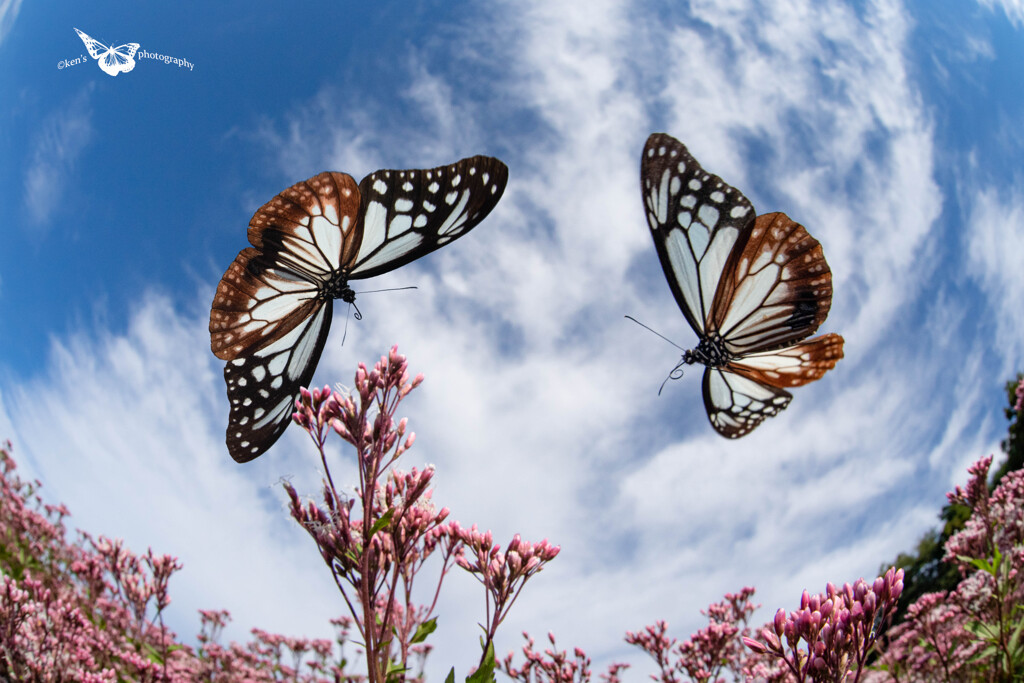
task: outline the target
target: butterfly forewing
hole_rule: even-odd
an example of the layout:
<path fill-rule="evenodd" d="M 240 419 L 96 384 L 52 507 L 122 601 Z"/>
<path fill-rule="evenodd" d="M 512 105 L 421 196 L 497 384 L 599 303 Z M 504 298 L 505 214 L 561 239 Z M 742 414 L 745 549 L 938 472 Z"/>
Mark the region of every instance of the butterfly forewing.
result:
<path fill-rule="evenodd" d="M 256 458 L 268 449 L 286 429 L 295 410 L 294 403 L 300 387 L 309 385 L 327 338 L 331 320 L 332 303 L 328 301 L 310 316 L 304 319 L 288 333 L 264 347 L 250 354 L 227 362 L 224 372 L 230 409 L 226 440 L 229 452 L 237 462 L 245 462 Z"/>
<path fill-rule="evenodd" d="M 360 194 L 353 178 L 345 173 L 325 172 L 285 189 L 257 211 L 251 220 L 248 235 L 250 243 L 262 253 L 265 259 L 289 268 L 313 281 L 326 281 L 352 259 L 359 248 L 360 236 L 356 227 L 360 204 Z"/>
<path fill-rule="evenodd" d="M 361 238 L 358 253 L 347 263 L 352 278 L 368 278 L 391 270 L 423 256 L 468 232 L 494 208 L 504 191 L 508 175 L 507 167 L 499 160 L 491 157 L 475 156 L 447 166 L 420 170 L 380 170 L 364 178 L 358 187 L 362 197 Z"/>
<path fill-rule="evenodd" d="M 698 334 L 704 334 L 725 264 L 736 247 L 742 245 L 754 220 L 754 208 L 743 195 L 716 176 L 705 172 L 682 143 L 667 135 L 654 133 L 648 140 L 641 160 L 641 182 L 647 219 L 666 278 L 681 309 L 690 324 Z"/>
<path fill-rule="evenodd" d="M 728 350 L 734 354 L 746 354 L 782 347 L 812 335 L 825 319 L 830 308 L 832 295 L 832 277 L 819 242 L 807 233 L 806 229 L 780 212 L 758 216 L 743 249 L 736 251 L 725 267 L 714 301 L 709 332 L 716 332 L 722 336 Z"/>
<path fill-rule="evenodd" d="M 76 28 L 74 29 L 86 47 L 92 59 L 98 59 L 110 49 L 107 46 Z"/>

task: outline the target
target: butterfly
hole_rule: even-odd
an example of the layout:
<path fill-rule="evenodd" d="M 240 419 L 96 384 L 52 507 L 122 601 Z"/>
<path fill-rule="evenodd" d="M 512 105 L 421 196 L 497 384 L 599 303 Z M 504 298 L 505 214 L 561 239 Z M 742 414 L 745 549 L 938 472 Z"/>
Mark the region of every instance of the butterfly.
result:
<path fill-rule="evenodd" d="M 742 193 L 706 171 L 679 141 L 666 134 L 650 135 L 641 158 L 641 187 L 647 220 L 667 282 L 684 316 L 699 338 L 696 349 L 686 350 L 669 377 L 681 378 L 683 365 L 700 363 L 706 366 L 703 379 L 703 398 L 708 418 L 718 434 L 732 439 L 747 435 L 765 419 L 785 409 L 793 398 L 786 389 L 818 380 L 843 357 L 843 337 L 831 333 L 805 341 L 825 319 L 832 303 L 832 277 L 819 242 L 783 213 L 756 214 L 753 206 Z"/>
<path fill-rule="evenodd" d="M 488 215 L 502 196 L 509 175 L 506 165 L 494 157 L 474 156 L 446 166 L 421 170 L 377 170 L 357 184 L 349 174 L 327 171 L 289 187 L 256 211 L 249 224 L 248 238 L 252 246 L 241 251 L 220 280 L 212 305 L 209 327 L 213 354 L 227 362 L 224 372 L 230 409 L 226 440 L 229 453 L 238 463 L 252 460 L 270 448 L 288 426 L 300 388 L 309 384 L 325 344 L 331 322 L 334 298 L 352 304 L 356 297 L 348 282 L 386 273 L 438 249 L 468 232 Z"/>
<path fill-rule="evenodd" d="M 91 57 L 98 61 L 100 68 L 109 75 L 117 77 L 118 73 L 128 73 L 135 67 L 134 55 L 141 45 L 137 43 L 130 43 L 116 47 L 108 47 L 79 30 L 75 28 L 76 32 L 83 42 Z"/>

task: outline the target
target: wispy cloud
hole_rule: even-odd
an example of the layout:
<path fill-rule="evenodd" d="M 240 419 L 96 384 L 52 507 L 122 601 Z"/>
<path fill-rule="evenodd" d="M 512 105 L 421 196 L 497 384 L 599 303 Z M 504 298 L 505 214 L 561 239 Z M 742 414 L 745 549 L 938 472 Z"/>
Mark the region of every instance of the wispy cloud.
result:
<path fill-rule="evenodd" d="M 312 464 L 289 470 L 282 457 L 276 458 L 272 469 L 238 467 L 228 457 L 223 442 L 227 405 L 218 364 L 210 353 L 206 318 L 178 314 L 165 297 L 147 295 L 130 317 L 128 329 L 118 334 L 81 330 L 65 340 L 54 340 L 47 374 L 3 393 L 0 420 L 27 475 L 43 480 L 46 500 L 67 502 L 72 512 L 70 526 L 125 540 L 137 553 L 149 548 L 181 557 L 186 568 L 171 581 L 175 601 L 170 609 L 170 626 L 188 640 L 198 632 L 198 609 L 230 607 L 237 624 L 228 635 L 243 639 L 252 626 L 302 633 L 331 634 L 327 620 L 340 612 L 322 598 L 333 590 L 328 577 L 311 561 L 293 567 L 291 558 L 309 551 L 300 535 L 292 533 L 275 486 L 278 477 L 291 471 L 305 489 L 313 490 Z"/>
<path fill-rule="evenodd" d="M 979 0 L 979 4 L 989 9 L 1001 8 L 1005 13 L 1010 22 L 1017 28 L 1024 26 L 1024 0 Z"/>
<path fill-rule="evenodd" d="M 13 27 L 15 23 L 22 4 L 22 0 L 0 0 L 0 45 L 2 45 L 6 37 Z"/>
<path fill-rule="evenodd" d="M 44 118 L 39 127 L 25 173 L 24 184 L 24 201 L 30 217 L 37 226 L 45 226 L 61 200 L 68 177 L 74 169 L 78 156 L 90 141 L 93 131 L 91 120 L 90 94 L 92 89 L 91 85 L 83 89 L 72 99 Z"/>
<path fill-rule="evenodd" d="M 986 298 L 996 305 L 996 343 L 1006 358 L 1002 371 L 1007 374 L 1017 369 L 1024 355 L 1024 339 L 1021 334 L 1024 324 L 1024 289 L 1022 285 L 1020 253 L 1024 253 L 1024 195 L 1013 190 L 1001 190 L 994 187 L 984 187 L 977 190 L 969 200 L 969 211 L 966 221 L 971 229 L 963 234 L 964 248 L 969 255 L 968 265 L 971 273 L 985 292 Z M 1020 186 L 1011 182 L 1011 187 Z"/>

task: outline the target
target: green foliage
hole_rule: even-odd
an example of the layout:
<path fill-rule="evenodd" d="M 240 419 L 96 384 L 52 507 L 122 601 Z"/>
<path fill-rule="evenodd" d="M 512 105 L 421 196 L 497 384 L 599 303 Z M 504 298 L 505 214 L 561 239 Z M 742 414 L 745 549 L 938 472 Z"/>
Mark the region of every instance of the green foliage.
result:
<path fill-rule="evenodd" d="M 1024 677 L 1024 643 L 1020 640 L 1024 629 L 1024 606 L 1018 604 L 1005 611 L 1000 608 L 998 618 L 994 623 L 972 619 L 964 627 L 977 638 L 987 645 L 974 656 L 974 662 L 990 660 L 995 663 L 998 680 L 1017 681 Z M 999 606 L 1007 605 L 1012 584 L 1013 560 L 1012 555 L 1003 555 L 997 547 L 991 559 L 959 557 L 962 561 L 991 576 L 993 581 L 993 598 Z"/>
<path fill-rule="evenodd" d="M 493 643 L 488 643 L 479 667 L 471 674 L 466 679 L 466 683 L 496 683 L 495 673 L 496 664 Z"/>
<path fill-rule="evenodd" d="M 477 669 L 465 678 L 466 683 L 496 683 L 495 670 L 496 666 L 496 662 L 492 643 L 488 643 L 482 657 L 481 662 Z M 455 671 L 453 666 L 449 672 L 445 679 L 445 683 L 455 683 Z M 481 639 L 481 646 L 483 646 L 483 639 Z"/>
<path fill-rule="evenodd" d="M 429 635 L 435 631 L 437 627 L 437 617 L 434 617 L 419 625 L 410 642 L 414 644 L 420 643 L 425 641 Z"/>

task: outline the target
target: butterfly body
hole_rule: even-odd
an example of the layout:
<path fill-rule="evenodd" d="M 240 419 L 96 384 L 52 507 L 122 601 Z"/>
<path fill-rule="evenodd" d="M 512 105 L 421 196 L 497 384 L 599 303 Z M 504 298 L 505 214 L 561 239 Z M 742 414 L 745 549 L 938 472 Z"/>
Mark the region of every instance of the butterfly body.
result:
<path fill-rule="evenodd" d="M 496 206 L 507 181 L 507 167 L 499 160 L 478 155 L 447 166 L 422 170 L 379 170 L 358 183 L 346 173 L 324 172 L 286 189 L 258 210 L 250 221 L 248 236 L 251 246 L 241 251 L 222 277 L 214 298 L 210 317 L 211 350 L 226 363 L 224 374 L 231 406 L 226 441 L 231 456 L 241 463 L 259 456 L 277 440 L 289 423 L 300 386 L 308 386 L 327 339 L 335 298 L 353 304 L 357 296 L 349 283 L 384 273 L 425 255 L 468 232 Z"/>
<path fill-rule="evenodd" d="M 818 379 L 843 356 L 843 338 L 833 333 L 805 341 L 825 320 L 832 301 L 831 274 L 819 243 L 801 226 L 780 212 L 757 216 L 749 200 L 718 177 L 703 170 L 682 143 L 665 134 L 653 134 L 647 141 L 641 162 L 641 183 L 647 218 L 666 278 L 679 306 L 700 341 L 695 349 L 687 350 L 669 377 L 680 378 L 682 365 L 704 364 L 703 394 L 707 415 L 717 432 L 732 439 L 750 433 L 762 420 L 783 410 L 793 397 L 785 389 Z"/>

